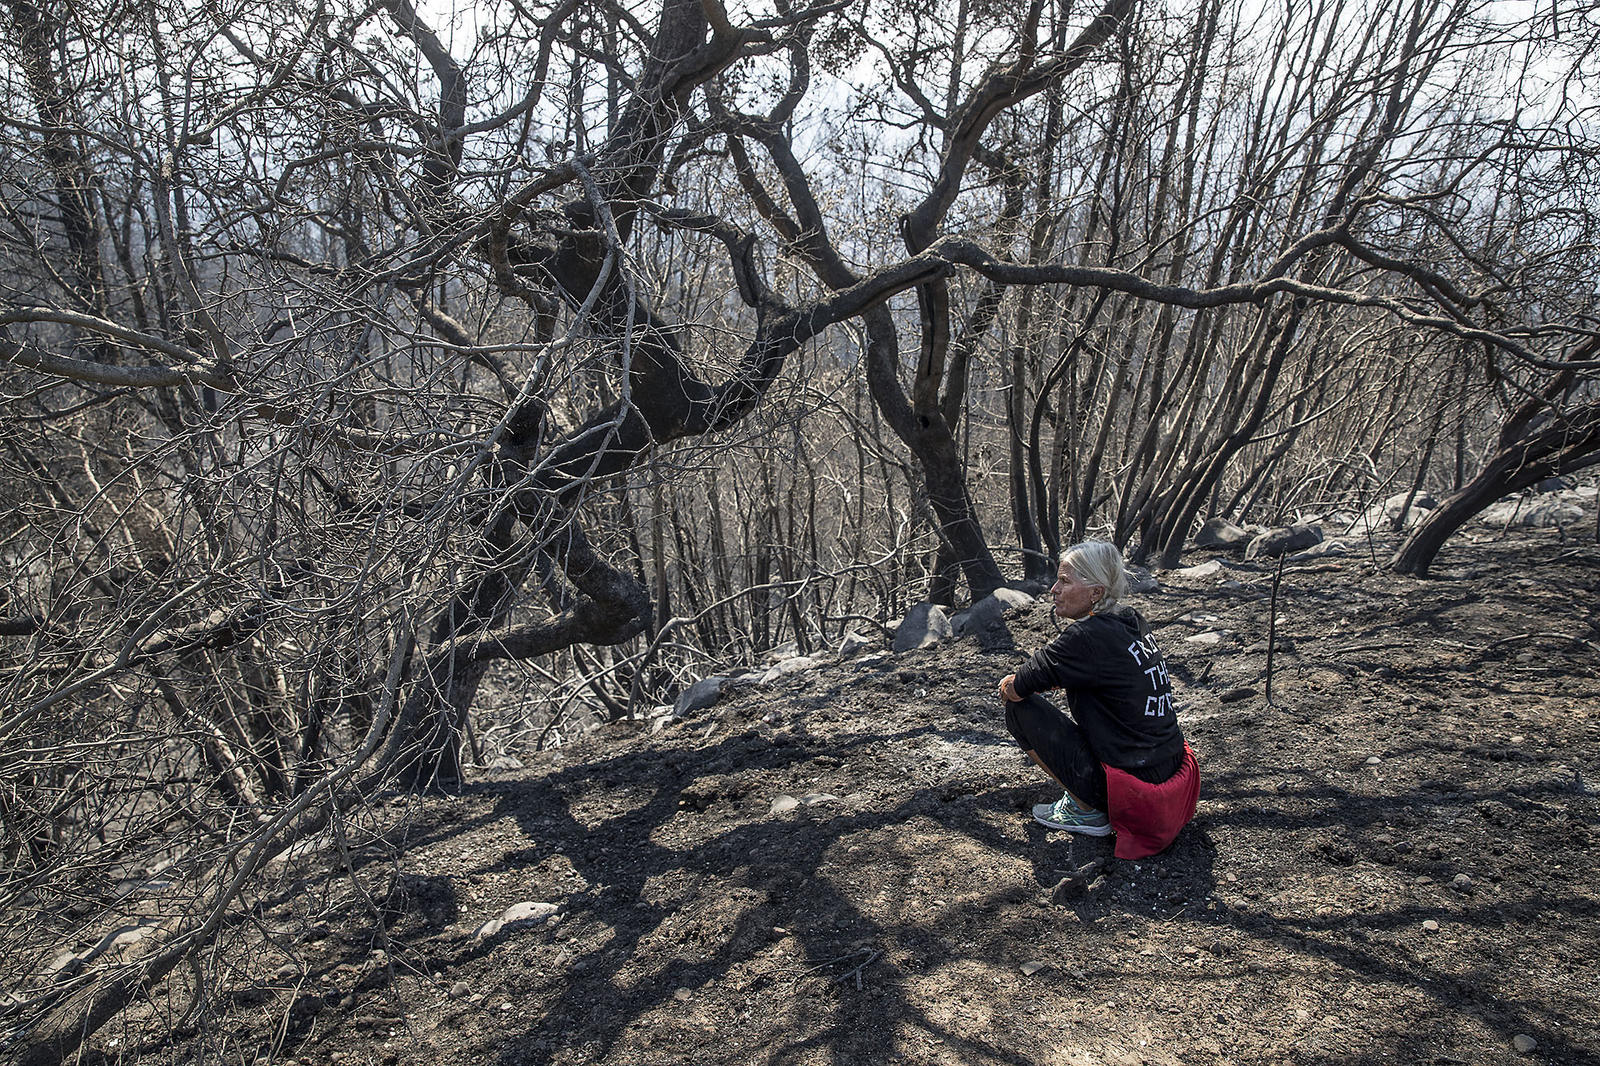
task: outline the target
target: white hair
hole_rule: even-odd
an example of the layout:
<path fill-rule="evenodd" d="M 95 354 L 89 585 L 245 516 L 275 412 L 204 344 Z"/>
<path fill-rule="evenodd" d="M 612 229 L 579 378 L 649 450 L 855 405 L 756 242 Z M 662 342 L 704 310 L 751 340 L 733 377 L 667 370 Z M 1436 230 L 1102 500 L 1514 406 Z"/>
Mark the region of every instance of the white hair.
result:
<path fill-rule="evenodd" d="M 1096 606 L 1097 612 L 1114 608 L 1129 591 L 1128 579 L 1121 552 L 1114 544 L 1104 541 L 1092 540 L 1073 545 L 1062 553 L 1061 562 L 1070 567 L 1084 583 L 1102 586 L 1104 594 Z"/>

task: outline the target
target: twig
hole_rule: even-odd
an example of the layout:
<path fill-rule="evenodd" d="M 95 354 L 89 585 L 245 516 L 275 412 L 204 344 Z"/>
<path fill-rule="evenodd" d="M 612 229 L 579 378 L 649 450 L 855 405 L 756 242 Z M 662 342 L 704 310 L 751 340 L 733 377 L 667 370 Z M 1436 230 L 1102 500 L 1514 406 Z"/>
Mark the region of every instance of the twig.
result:
<path fill-rule="evenodd" d="M 795 983 L 811 975 L 836 965 L 856 958 L 864 954 L 865 958 L 852 969 L 839 976 L 832 978 L 832 982 L 844 982 L 854 977 L 857 989 L 862 989 L 861 972 L 883 954 L 879 949 L 867 948 L 858 950 L 818 964 L 803 971 L 795 977 Z"/>

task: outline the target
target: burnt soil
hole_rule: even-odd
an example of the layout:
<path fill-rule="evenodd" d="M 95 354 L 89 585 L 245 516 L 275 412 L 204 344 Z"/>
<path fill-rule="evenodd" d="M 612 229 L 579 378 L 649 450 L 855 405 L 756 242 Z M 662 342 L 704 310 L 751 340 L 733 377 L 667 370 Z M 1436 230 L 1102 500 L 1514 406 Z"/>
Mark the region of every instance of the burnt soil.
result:
<path fill-rule="evenodd" d="M 1286 566 L 1279 595 L 1271 704 L 1265 688 L 1272 565 L 1228 564 L 1212 575 L 1162 574 L 1160 589 L 1134 598 L 1167 652 L 1204 783 L 1198 816 L 1166 854 L 1134 863 L 1113 858 L 1111 841 L 1047 831 L 1030 820 L 1030 806 L 1055 796 L 1006 735 L 994 693 L 997 679 L 1056 631 L 1045 603 L 1008 617 L 1007 628 L 901 656 L 881 648 L 735 693 L 660 730 L 619 724 L 508 772 L 482 772 L 460 795 L 385 798 L 379 819 L 346 835 L 354 872 L 303 878 L 259 904 L 261 938 L 232 965 L 230 987 L 175 1039 L 95 1046 L 110 1059 L 381 1063 L 722 1064 L 1478 1063 L 1600 1062 L 1600 881 L 1593 868 L 1600 810 L 1600 549 L 1590 536 L 1536 532 L 1454 539 L 1425 581 L 1375 570 L 1392 546 Z M 525 901 L 555 904 L 558 912 L 480 935 L 483 924 Z M 780 796 L 811 800 L 774 814 Z"/>

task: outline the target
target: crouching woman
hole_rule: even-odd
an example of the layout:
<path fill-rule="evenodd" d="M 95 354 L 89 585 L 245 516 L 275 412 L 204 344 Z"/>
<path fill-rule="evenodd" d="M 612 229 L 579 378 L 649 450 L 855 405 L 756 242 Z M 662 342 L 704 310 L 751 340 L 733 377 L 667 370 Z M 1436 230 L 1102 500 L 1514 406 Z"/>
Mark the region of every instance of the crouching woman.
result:
<path fill-rule="evenodd" d="M 1117 833 L 1115 855 L 1134 860 L 1165 850 L 1194 815 L 1200 782 L 1196 761 L 1178 726 L 1166 661 L 1142 616 L 1119 602 L 1127 593 L 1128 582 L 1120 551 L 1109 542 L 1089 541 L 1070 547 L 1061 558 L 1057 580 L 1051 590 L 1057 617 L 1072 620 L 1052 642 L 999 684 L 1009 730 L 1028 755 L 1065 790 L 1059 801 L 1034 807 L 1034 818 L 1047 827 L 1096 836 Z M 1071 717 L 1037 694 L 1049 689 L 1062 689 Z"/>

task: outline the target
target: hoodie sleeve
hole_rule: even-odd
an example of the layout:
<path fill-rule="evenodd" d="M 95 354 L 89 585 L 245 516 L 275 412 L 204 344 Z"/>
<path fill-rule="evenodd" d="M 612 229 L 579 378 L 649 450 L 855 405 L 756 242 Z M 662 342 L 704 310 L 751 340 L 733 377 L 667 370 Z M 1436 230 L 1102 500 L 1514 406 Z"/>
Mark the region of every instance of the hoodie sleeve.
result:
<path fill-rule="evenodd" d="M 1015 672 L 1014 689 L 1021 698 L 1049 689 L 1084 687 L 1097 679 L 1103 670 L 1094 651 L 1096 644 L 1084 623 L 1080 622 L 1068 627 Z"/>

